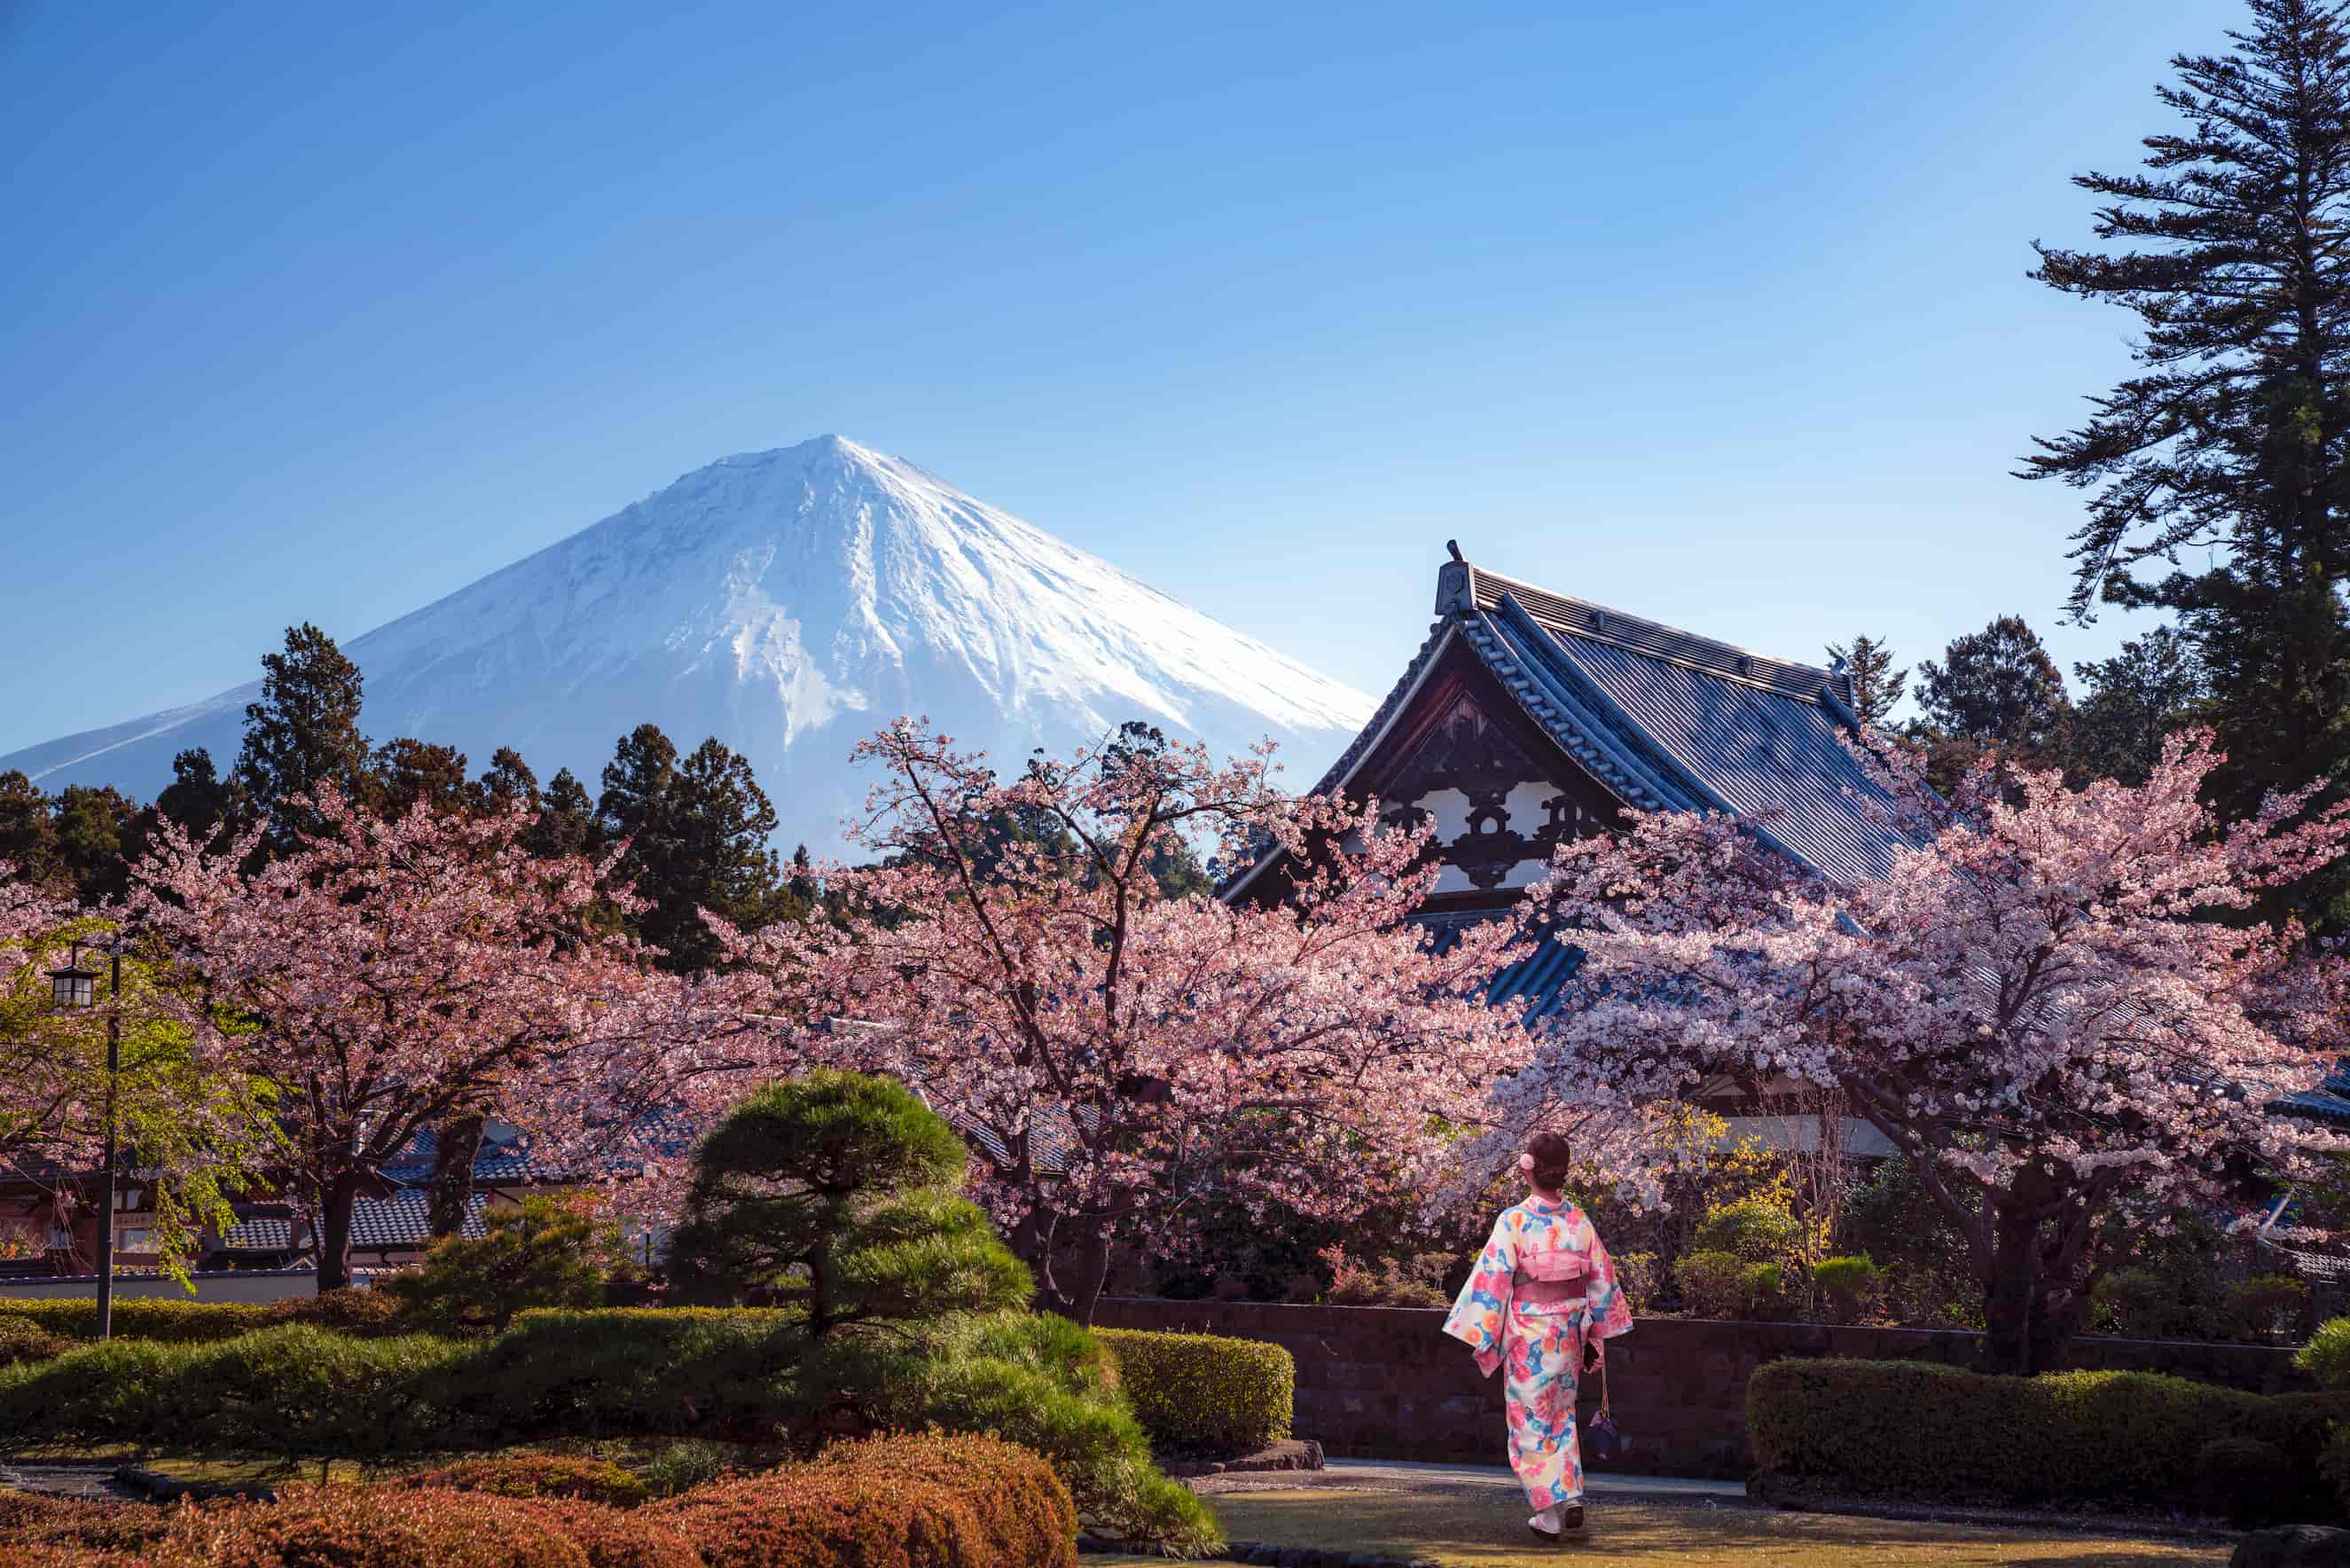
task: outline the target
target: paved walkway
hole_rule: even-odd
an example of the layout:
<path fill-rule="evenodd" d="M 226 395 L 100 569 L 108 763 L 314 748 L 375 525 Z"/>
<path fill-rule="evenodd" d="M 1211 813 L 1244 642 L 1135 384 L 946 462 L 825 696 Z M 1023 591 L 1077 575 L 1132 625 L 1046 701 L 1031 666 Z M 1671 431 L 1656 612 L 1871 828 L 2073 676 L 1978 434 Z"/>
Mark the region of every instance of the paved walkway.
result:
<path fill-rule="evenodd" d="M 115 1464 L 106 1463 L 29 1464 L 0 1465 L 0 1487 L 57 1496 L 120 1501 L 148 1501 L 143 1494 L 114 1479 Z"/>
<path fill-rule="evenodd" d="M 1415 1486 L 1436 1484 L 1516 1489 L 1516 1477 L 1507 1467 L 1391 1460 L 1334 1459 L 1327 1460 L 1324 1474 L 1368 1484 Z M 1742 1482 L 1647 1476 L 1586 1470 L 1586 1492 L 1596 1495 L 1640 1495 L 1684 1500 L 1747 1501 Z"/>

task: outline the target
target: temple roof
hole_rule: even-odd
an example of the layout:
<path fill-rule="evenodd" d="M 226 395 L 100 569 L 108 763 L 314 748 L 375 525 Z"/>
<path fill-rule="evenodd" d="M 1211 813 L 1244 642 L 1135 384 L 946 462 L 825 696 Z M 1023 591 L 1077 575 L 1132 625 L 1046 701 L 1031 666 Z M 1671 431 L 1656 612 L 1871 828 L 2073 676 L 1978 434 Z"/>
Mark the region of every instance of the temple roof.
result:
<path fill-rule="evenodd" d="M 1369 723 L 1315 787 L 1315 794 L 1346 787 L 1375 755 L 1433 669 L 1458 646 L 1485 667 L 1534 723 L 1574 762 L 1627 806 L 1646 810 L 1722 812 L 1739 816 L 1761 837 L 1823 877 L 1847 886 L 1888 869 L 1896 836 L 1870 819 L 1864 803 L 1885 796 L 1843 742 L 1857 730 L 1844 674 L 1764 655 L 1479 569 L 1456 554 L 1439 576 L 1438 621 Z M 1229 889 L 1237 893 L 1269 860 L 1243 871 Z"/>

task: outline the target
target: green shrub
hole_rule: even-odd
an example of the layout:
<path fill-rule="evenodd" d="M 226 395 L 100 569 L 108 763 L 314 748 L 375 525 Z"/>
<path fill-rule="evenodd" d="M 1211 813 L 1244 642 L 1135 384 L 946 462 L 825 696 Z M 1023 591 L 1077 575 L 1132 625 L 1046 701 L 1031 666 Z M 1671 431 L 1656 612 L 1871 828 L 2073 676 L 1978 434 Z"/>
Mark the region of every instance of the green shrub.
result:
<path fill-rule="evenodd" d="M 2291 1342 L 2299 1338 L 2307 1322 L 2311 1305 L 2311 1292 L 2306 1282 L 2289 1275 L 2267 1274 L 2252 1277 L 2230 1287 L 2229 1312 L 2242 1335 L 2258 1343 Z"/>
<path fill-rule="evenodd" d="M 2350 1400 L 2339 1396 L 2262 1396 L 2142 1373 L 2062 1373 L 2033 1378 L 1990 1376 L 1931 1364 L 1831 1360 L 1781 1361 L 1758 1369 L 1748 1386 L 1748 1427 L 1758 1466 L 1763 1472 L 1813 1480 L 1846 1490 L 1916 1498 L 2008 1502 L 2099 1502 L 2168 1506 L 2196 1495 L 2203 1449 L 2219 1437 L 2253 1438 L 2283 1452 L 2285 1473 L 2302 1492 L 2313 1480 L 2325 1421 L 2350 1416 Z M 2298 1492 L 2286 1508 L 2306 1509 Z"/>
<path fill-rule="evenodd" d="M 2294 1358 L 2294 1365 L 2324 1386 L 2337 1389 L 2350 1387 L 2350 1317 L 2336 1317 L 2318 1326 Z"/>
<path fill-rule="evenodd" d="M 642 1467 L 642 1480 L 653 1497 L 670 1497 L 721 1479 L 729 1469 L 724 1451 L 716 1445 L 704 1440 L 688 1438 L 671 1443 L 653 1455 Z"/>
<path fill-rule="evenodd" d="M 45 1329 L 30 1319 L 14 1314 L 0 1314 L 0 1366 L 50 1359 L 72 1348 L 72 1343 Z"/>
<path fill-rule="evenodd" d="M 0 1370 L 0 1449 L 21 1451 L 45 1444 L 126 1443 L 140 1447 L 203 1447 L 310 1457 L 362 1457 L 402 1451 L 437 1439 L 442 1417 L 421 1399 L 428 1377 L 456 1353 L 448 1343 L 420 1337 L 367 1341 L 297 1326 L 265 1330 L 216 1344 L 171 1344 L 127 1339 L 81 1346 L 54 1360 Z"/>
<path fill-rule="evenodd" d="M 2195 1462 L 2198 1497 L 2204 1513 L 2226 1519 L 2233 1529 L 2247 1530 L 2285 1521 L 2284 1516 L 2274 1511 L 2284 1499 L 2299 1490 L 2290 1457 L 2277 1445 L 2247 1436 L 2230 1436 L 2214 1439 L 2199 1449 Z"/>
<path fill-rule="evenodd" d="M 2317 1458 L 2317 1471 L 2329 1490 L 2337 1507 L 2345 1514 L 2350 1514 L 2350 1421 L 2332 1428 Z"/>
<path fill-rule="evenodd" d="M 424 1398 L 446 1413 L 452 1437 L 468 1444 L 494 1446 L 547 1436 L 672 1435 L 773 1440 L 798 1412 L 792 1394 L 806 1340 L 793 1314 L 778 1310 L 609 1309 L 525 1312 L 506 1332 L 452 1360 L 432 1378 Z"/>
<path fill-rule="evenodd" d="M 1636 1314 L 1653 1311 L 1660 1304 L 1661 1277 L 1658 1255 L 1644 1251 L 1617 1254 L 1614 1258 L 1618 1287 L 1632 1311 Z"/>
<path fill-rule="evenodd" d="M 1884 1272 L 1866 1255 L 1849 1255 L 1826 1258 L 1814 1267 L 1813 1284 L 1831 1319 L 1840 1323 L 1854 1323 L 1863 1316 L 1877 1299 L 1883 1286 Z"/>
<path fill-rule="evenodd" d="M 614 1508 L 631 1508 L 647 1501 L 651 1493 L 645 1480 L 609 1461 L 560 1455 L 527 1454 L 472 1459 L 406 1475 L 398 1483 L 408 1487 L 487 1493 L 506 1497 L 549 1498 L 590 1501 Z"/>
<path fill-rule="evenodd" d="M 419 1269 L 392 1277 L 386 1287 L 404 1315 L 421 1325 L 443 1333 L 501 1331 L 524 1311 L 541 1308 L 589 1309 L 603 1305 L 608 1279 L 627 1263 L 627 1248 L 617 1225 L 598 1219 L 586 1199 L 575 1194 L 533 1194 L 516 1209 L 484 1209 L 481 1237 L 449 1236 L 434 1242 Z"/>
<path fill-rule="evenodd" d="M 178 1343 L 207 1343 L 226 1339 L 272 1324 L 274 1306 L 250 1303 L 135 1298 L 116 1300 L 112 1304 L 111 1334 L 114 1338 Z M 97 1305 L 95 1300 L 22 1300 L 0 1299 L 0 1312 L 31 1320 L 48 1332 L 64 1339 L 85 1342 L 97 1340 Z"/>
<path fill-rule="evenodd" d="M 418 1326 L 404 1315 L 400 1299 L 390 1291 L 353 1287 L 288 1298 L 271 1303 L 265 1309 L 268 1325 L 305 1325 L 362 1337 L 389 1336 L 415 1332 Z"/>
<path fill-rule="evenodd" d="M 692 1542 L 711 1568 L 807 1568 L 819 1563 L 855 1563 L 866 1568 L 1074 1568 L 1077 1515 L 1067 1492 L 1050 1467 L 1012 1445 L 983 1438 L 889 1438 L 837 1447 L 819 1460 L 707 1487 L 643 1511 Z"/>
<path fill-rule="evenodd" d="M 1711 1209 L 1698 1226 L 1690 1242 L 1691 1252 L 1727 1252 L 1748 1263 L 1783 1263 L 1801 1258 L 1807 1240 L 1803 1222 L 1783 1205 L 1762 1198 L 1748 1198 Z"/>
<path fill-rule="evenodd" d="M 1733 1254 L 1723 1251 L 1691 1251 L 1675 1262 L 1673 1272 L 1685 1308 L 1693 1315 L 1707 1318 L 1730 1318 L 1741 1315 L 1744 1263 Z"/>
<path fill-rule="evenodd" d="M 1295 1362 L 1287 1349 L 1269 1343 L 1211 1334 L 1099 1330 L 1096 1333 L 1116 1356 L 1118 1384 L 1152 1443 L 1167 1449 L 1223 1451 L 1253 1449 L 1289 1436 L 1293 1417 Z"/>

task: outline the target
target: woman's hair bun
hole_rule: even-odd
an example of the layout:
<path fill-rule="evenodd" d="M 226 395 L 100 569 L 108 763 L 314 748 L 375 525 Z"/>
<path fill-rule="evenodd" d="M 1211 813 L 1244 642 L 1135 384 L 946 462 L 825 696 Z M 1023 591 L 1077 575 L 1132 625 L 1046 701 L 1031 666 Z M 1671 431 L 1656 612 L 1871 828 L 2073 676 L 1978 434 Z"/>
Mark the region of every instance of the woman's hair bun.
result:
<path fill-rule="evenodd" d="M 1535 1185 L 1548 1190 L 1556 1191 L 1565 1184 L 1572 1164 L 1571 1144 L 1562 1134 L 1544 1131 L 1530 1139 L 1520 1163 L 1522 1168 L 1528 1170 Z"/>

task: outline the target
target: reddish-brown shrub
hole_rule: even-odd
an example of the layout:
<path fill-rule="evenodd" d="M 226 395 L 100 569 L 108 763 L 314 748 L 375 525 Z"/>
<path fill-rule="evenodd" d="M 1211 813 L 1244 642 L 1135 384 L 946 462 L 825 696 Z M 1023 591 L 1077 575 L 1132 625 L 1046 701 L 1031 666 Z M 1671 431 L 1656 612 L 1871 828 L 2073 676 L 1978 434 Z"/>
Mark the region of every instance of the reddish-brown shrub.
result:
<path fill-rule="evenodd" d="M 393 1487 L 288 1488 L 274 1504 L 239 1503 L 179 1509 L 157 1556 L 167 1563 L 189 1559 L 208 1568 L 590 1568 L 588 1556 L 544 1505 L 485 1494 Z"/>
<path fill-rule="evenodd" d="M 607 1461 L 567 1456 L 531 1454 L 471 1459 L 402 1477 L 399 1483 L 409 1487 L 485 1493 L 515 1498 L 549 1498 L 592 1501 L 616 1508 L 632 1508 L 646 1501 L 650 1494 L 648 1485 L 633 1473 Z"/>
<path fill-rule="evenodd" d="M 640 1510 L 623 1511 L 591 1501 L 541 1498 L 524 1505 L 544 1516 L 584 1551 L 591 1568 L 704 1568 L 704 1559 L 693 1544 L 670 1522 L 648 1516 Z"/>
<path fill-rule="evenodd" d="M 1076 1518 L 1066 1489 L 1041 1457 L 993 1438 L 924 1437 L 879 1438 L 837 1448 L 819 1459 L 701 1489 L 643 1511 L 671 1522 L 699 1548 L 710 1568 L 826 1568 L 846 1561 L 874 1568 L 951 1563 L 955 1568 L 1074 1568 Z"/>
<path fill-rule="evenodd" d="M 131 1553 L 146 1550 L 161 1540 L 168 1529 L 168 1515 L 158 1509 L 95 1500 L 71 1499 L 0 1490 L 0 1562 L 14 1563 L 18 1550 L 73 1549 L 89 1552 Z"/>

